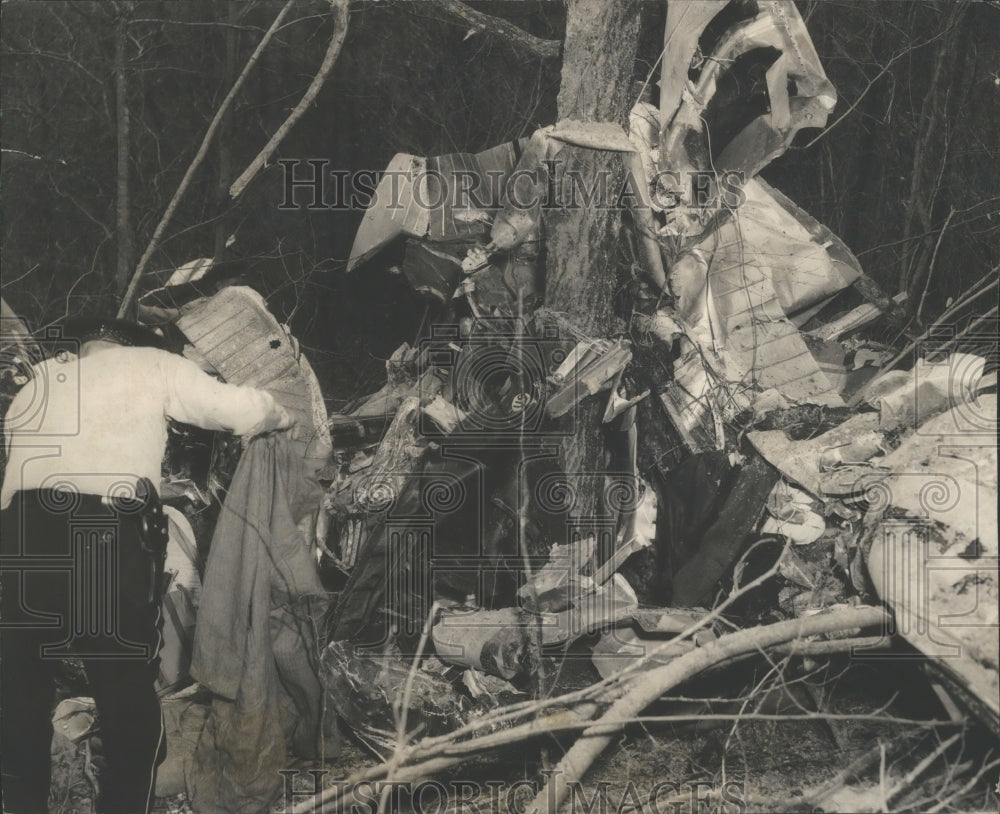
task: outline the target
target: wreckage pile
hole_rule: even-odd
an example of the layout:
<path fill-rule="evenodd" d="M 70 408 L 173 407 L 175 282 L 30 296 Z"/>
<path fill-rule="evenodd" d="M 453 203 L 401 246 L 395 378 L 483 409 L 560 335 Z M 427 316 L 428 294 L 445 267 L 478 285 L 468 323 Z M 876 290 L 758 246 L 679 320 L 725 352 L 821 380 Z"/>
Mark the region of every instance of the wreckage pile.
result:
<path fill-rule="evenodd" d="M 415 346 L 404 344 L 387 360 L 385 387 L 330 416 L 305 356 L 255 291 L 196 262 L 140 301 L 140 318 L 174 333 L 185 353 L 230 381 L 268 387 L 299 420 L 296 439 L 267 449 L 270 476 L 251 469 L 260 456 L 183 432 L 163 497 L 180 508 L 171 513 L 176 574 L 165 604 L 171 620 L 162 673 L 172 756 L 157 793 L 188 794 L 196 810 L 264 810 L 279 792 L 287 745 L 300 757 L 321 759 L 336 717 L 385 762 L 354 777 L 372 781 L 423 778 L 481 752 L 560 728 L 584 730 L 539 799 L 561 799 L 615 733 L 667 691 L 704 671 L 764 652 L 818 659 L 833 653 L 923 655 L 953 724 L 972 716 L 995 730 L 1000 722 L 998 652 L 996 358 L 956 351 L 954 338 L 922 342 L 920 360 L 908 371 L 894 369 L 906 357 L 862 336 L 865 326 L 900 306 L 877 290 L 843 242 L 756 174 L 805 127 L 821 127 L 836 100 L 793 2 L 760 0 L 757 14 L 722 33 L 694 80 L 688 71 L 716 4 L 669 4 L 658 107 L 640 92 L 627 128 L 565 121 L 477 154 L 396 155 L 356 236 L 348 269 L 359 274 L 405 240 L 399 272 L 432 304 L 435 317 Z M 566 144 L 620 153 L 630 177 L 622 255 L 632 257 L 613 335 L 590 336 L 545 304 L 545 198 L 551 164 Z M 780 52 L 767 74 L 768 110 L 733 133 L 706 132 L 705 120 L 727 121 L 713 101 L 723 70 L 756 47 Z M 602 472 L 566 475 L 554 453 L 588 399 L 600 399 L 608 464 Z M 584 516 L 575 502 L 576 476 L 599 480 L 600 517 Z M 86 742 L 85 705 L 56 711 L 71 741 Z M 568 692 L 558 680 L 568 653 L 585 656 L 583 686 Z M 292 808 L 302 812 L 352 801 L 339 784 Z M 851 287 L 868 302 L 831 319 L 839 294 Z M 198 444 L 209 465 L 190 471 Z"/>
<path fill-rule="evenodd" d="M 820 126 L 836 100 L 792 3 L 760 3 L 760 13 L 724 35 L 693 88 L 686 68 L 716 7 L 670 5 L 659 109 L 639 98 L 627 134 L 613 125 L 560 122 L 525 139 L 476 154 L 395 157 L 357 236 L 348 268 L 362 267 L 399 239 L 407 241 L 400 273 L 440 308 L 441 317 L 418 347 L 401 346 L 387 364 L 387 385 L 333 422 L 336 465 L 324 505 L 333 520 L 327 557 L 351 575 L 330 616 L 322 667 L 330 704 L 371 748 L 389 761 L 393 778 L 428 751 L 405 740 L 408 727 L 428 738 L 491 737 L 520 719 L 489 712 L 512 693 L 544 686 L 548 659 L 583 636 L 604 682 L 623 682 L 622 671 L 657 670 L 719 638 L 724 610 L 758 621 L 829 619 L 841 608 L 853 621 L 794 653 L 900 651 L 896 634 L 933 661 L 938 691 L 957 716 L 954 699 L 990 727 L 998 724 L 996 461 L 996 375 L 983 356 L 950 352 L 955 342 L 923 343 L 924 356 L 910 372 L 897 371 L 891 347 L 863 339 L 859 331 L 900 304 L 881 294 L 840 239 L 755 174 L 805 126 Z M 568 315 L 543 308 L 544 216 L 517 201 L 540 199 L 551 163 L 565 144 L 620 152 L 630 171 L 633 270 L 621 333 L 587 337 Z M 602 477 L 606 526 L 574 513 L 572 477 L 545 465 L 545 445 L 555 443 L 582 399 L 601 398 L 610 465 Z M 702 119 L 724 64 L 762 44 L 782 51 L 767 77 L 771 109 L 709 155 Z M 840 292 L 853 286 L 870 302 L 831 319 L 819 320 Z M 708 195 L 674 180 L 709 171 Z M 467 195 L 470 174 L 475 189 L 506 189 L 507 196 L 475 200 Z M 771 606 L 750 601 L 767 581 L 779 586 Z M 580 772 L 580 754 L 559 764 Z"/>

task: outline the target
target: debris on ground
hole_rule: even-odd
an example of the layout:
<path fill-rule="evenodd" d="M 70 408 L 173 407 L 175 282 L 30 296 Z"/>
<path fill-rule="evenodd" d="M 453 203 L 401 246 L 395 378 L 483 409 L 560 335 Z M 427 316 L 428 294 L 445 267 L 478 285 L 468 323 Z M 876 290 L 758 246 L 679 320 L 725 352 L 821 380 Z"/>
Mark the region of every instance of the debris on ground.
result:
<path fill-rule="evenodd" d="M 400 273 L 434 313 L 414 345 L 402 344 L 385 363 L 386 385 L 331 414 L 305 353 L 254 288 L 213 273 L 211 260 L 192 261 L 139 301 L 139 317 L 179 340 L 183 353 L 228 382 L 264 387 L 296 418 L 296 436 L 256 439 L 240 450 L 177 429 L 178 465 L 168 465 L 163 490 L 171 525 L 161 680 L 169 753 L 156 789 L 172 811 L 263 811 L 276 799 L 289 753 L 314 765 L 333 749 L 337 719 L 381 760 L 363 779 L 420 778 L 482 752 L 559 729 L 569 750 L 538 799 L 562 800 L 612 737 L 676 690 L 757 658 L 767 662 L 766 676 L 747 692 L 761 708 L 794 706 L 823 721 L 830 699 L 775 686 L 775 656 L 794 658 L 803 673 L 827 671 L 838 653 L 908 655 L 929 665 L 935 693 L 951 719 L 927 727 L 1000 725 L 995 359 L 985 353 L 929 351 L 906 371 L 892 348 L 858 332 L 899 303 L 876 291 L 857 259 L 837 236 L 757 175 L 805 127 L 822 127 L 837 100 L 795 5 L 787 0 L 758 0 L 756 13 L 729 29 L 693 80 L 688 71 L 720 3 L 668 4 L 659 107 L 638 99 L 628 125 L 562 120 L 478 153 L 393 157 L 355 236 L 347 270 L 359 274 L 393 247 L 401 252 Z M 635 263 L 618 331 L 589 336 L 567 315 L 544 308 L 545 214 L 517 200 L 539 200 L 550 182 L 546 164 L 568 146 L 620 153 L 639 183 L 625 240 Z M 740 55 L 762 46 L 779 55 L 766 72 L 768 109 L 711 149 L 705 115 L 722 76 Z M 597 483 L 598 515 L 581 517 L 574 484 L 552 459 L 569 420 L 597 414 L 608 449 L 604 471 L 579 475 Z M 858 780 L 873 767 L 868 756 L 834 788 L 814 787 L 805 795 L 819 808 L 883 806 L 927 767 L 886 790 Z M 54 718 L 61 756 L 88 768 L 98 723 L 86 696 L 62 700 Z M 34 353 L 4 302 L 4 351 L 21 362 Z M 828 319 L 829 306 L 851 288 L 870 302 Z M 716 701 L 693 694 L 682 699 L 710 721 Z M 326 789 L 294 811 L 335 804 L 339 791 Z M 463 199 L 470 176 L 490 195 Z M 705 188 L 668 179 L 707 176 Z M 847 737 L 831 723 L 834 744 Z"/>

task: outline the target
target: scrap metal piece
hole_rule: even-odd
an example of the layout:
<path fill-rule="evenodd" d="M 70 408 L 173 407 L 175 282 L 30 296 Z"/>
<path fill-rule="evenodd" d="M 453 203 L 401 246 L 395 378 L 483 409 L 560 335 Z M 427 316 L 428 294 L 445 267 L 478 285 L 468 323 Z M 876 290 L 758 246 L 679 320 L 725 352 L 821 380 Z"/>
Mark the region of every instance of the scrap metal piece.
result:
<path fill-rule="evenodd" d="M 541 623 L 537 615 L 515 608 L 506 608 L 498 610 L 466 609 L 444 609 L 439 620 L 432 628 L 431 636 L 437 655 L 446 662 L 472 668 L 506 679 L 531 672 L 536 662 L 533 654 L 534 628 Z"/>
<path fill-rule="evenodd" d="M 585 341 L 579 344 L 551 378 L 557 388 L 547 396 L 545 407 L 546 414 L 552 418 L 557 418 L 567 413 L 577 403 L 584 398 L 612 387 L 617 376 L 631 360 L 632 354 L 627 342 L 623 340 L 613 342 L 599 341 L 595 342 Z"/>
<path fill-rule="evenodd" d="M 570 119 L 564 119 L 557 122 L 549 133 L 549 137 L 566 143 L 591 149 L 630 153 L 635 152 L 636 147 L 620 125 L 612 122 L 586 122 Z"/>
<path fill-rule="evenodd" d="M 351 271 L 401 235 L 421 237 L 426 236 L 429 226 L 429 209 L 418 204 L 427 201 L 426 158 L 400 153 L 392 158 L 375 191 L 371 206 L 366 211 L 356 234 L 346 269 Z"/>
<path fill-rule="evenodd" d="M 319 386 L 305 356 L 300 353 L 296 341 L 285 326 L 279 324 L 258 292 L 246 286 L 229 286 L 210 297 L 194 301 L 186 306 L 176 324 L 201 355 L 230 383 L 267 389 L 295 420 L 298 430 L 291 442 L 302 462 L 301 474 L 292 498 L 293 519 L 297 522 L 318 507 L 322 494 L 316 474 L 327 462 L 332 450 L 325 407 Z"/>
<path fill-rule="evenodd" d="M 792 402 L 843 405 L 833 368 L 829 377 L 806 344 L 795 323 L 796 316 L 813 309 L 856 280 L 862 272 L 855 258 L 829 231 L 784 196 L 756 178 L 745 185 L 746 203 L 736 212 L 715 222 L 671 268 L 668 280 L 678 308 L 673 318 L 693 347 L 674 364 L 675 386 L 664 400 L 695 451 L 706 451 L 722 440 L 718 431 L 711 440 L 712 429 L 751 405 L 758 390 L 776 390 Z"/>
<path fill-rule="evenodd" d="M 862 540 L 869 576 L 879 596 L 894 609 L 897 632 L 931 660 L 959 701 L 993 729 L 1000 725 L 1000 635 L 998 565 L 996 395 L 983 395 L 973 411 L 964 404 L 927 421 L 883 461 L 891 472 L 884 482 L 871 490 L 867 540 Z M 968 422 L 973 414 L 979 419 L 976 426 Z"/>
<path fill-rule="evenodd" d="M 507 182 L 528 140 L 503 142 L 479 153 L 456 153 L 424 158 L 401 152 L 392 158 L 381 179 L 355 236 L 347 267 L 351 271 L 396 239 L 404 235 L 422 240 L 445 242 L 475 239 L 485 235 L 493 213 L 503 204 Z"/>
<path fill-rule="evenodd" d="M 700 35 L 708 24 L 727 4 L 702 2 L 678 4 L 668 10 L 661 102 L 662 124 L 660 154 L 661 168 L 682 171 L 707 169 L 707 149 L 702 132 L 704 113 L 716 92 L 721 74 L 740 56 L 754 49 L 772 48 L 781 53 L 766 74 L 770 110 L 748 124 L 719 153 L 710 164 L 718 174 L 733 170 L 748 179 L 786 150 L 800 128 L 823 127 L 837 100 L 835 88 L 826 76 L 801 16 L 792 0 L 758 0 L 759 14 L 730 28 L 702 65 L 696 84 L 690 86 L 686 75 Z"/>

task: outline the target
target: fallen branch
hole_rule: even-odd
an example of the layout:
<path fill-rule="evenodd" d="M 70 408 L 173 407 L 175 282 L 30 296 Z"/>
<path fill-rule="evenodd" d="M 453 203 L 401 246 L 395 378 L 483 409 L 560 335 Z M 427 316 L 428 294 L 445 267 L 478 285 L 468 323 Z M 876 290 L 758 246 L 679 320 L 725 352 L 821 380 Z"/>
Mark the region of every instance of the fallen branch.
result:
<path fill-rule="evenodd" d="M 260 170 L 264 168 L 274 151 L 317 96 L 338 56 L 346 35 L 349 14 L 348 0 L 328 0 L 332 8 L 334 31 L 320 67 L 302 98 L 265 146 L 230 187 L 230 198 L 237 198 Z"/>
<path fill-rule="evenodd" d="M 940 757 L 945 753 L 950 746 L 960 740 L 962 733 L 960 732 L 939 744 L 937 748 L 923 759 L 897 783 L 890 789 L 885 792 L 885 801 L 889 803 L 907 789 Z"/>
<path fill-rule="evenodd" d="M 551 803 L 557 807 L 564 801 L 568 792 L 568 783 L 581 779 L 594 761 L 611 741 L 615 726 L 609 726 L 604 722 L 632 718 L 668 690 L 718 662 L 808 636 L 843 630 L 887 625 L 889 618 L 885 610 L 875 607 L 859 607 L 839 610 L 800 619 L 786 621 L 729 634 L 684 655 L 669 664 L 645 674 L 591 727 L 584 731 L 583 735 L 565 755 L 543 789 L 529 807 L 539 811 L 551 811 Z"/>
<path fill-rule="evenodd" d="M 586 724 L 598 709 L 597 704 L 583 704 L 572 710 L 564 710 L 528 722 L 512 729 L 494 733 L 462 743 L 434 744 L 429 749 L 426 743 L 419 743 L 407 748 L 400 760 L 405 761 L 417 761 L 401 767 L 391 767 L 387 762 L 355 773 L 346 780 L 329 788 L 291 808 L 289 814 L 309 814 L 314 811 L 324 811 L 329 806 L 344 810 L 353 802 L 353 794 L 348 791 L 361 783 L 378 781 L 387 778 L 391 768 L 393 782 L 411 782 L 429 776 L 438 771 L 460 764 L 479 752 L 508 745 L 542 735 L 558 729 Z"/>
<path fill-rule="evenodd" d="M 878 742 L 829 780 L 817 787 L 806 789 L 804 795 L 773 809 L 778 812 L 783 812 L 807 810 L 817 807 L 831 795 L 842 788 L 852 780 L 859 777 L 873 766 L 881 757 L 883 746 L 882 742 Z M 914 739 L 914 733 L 908 733 L 899 740 L 899 746 L 904 747 Z"/>
<path fill-rule="evenodd" d="M 869 652 L 873 650 L 888 648 L 891 644 L 891 638 L 887 636 L 873 636 L 844 639 L 809 641 L 795 641 L 776 647 L 775 652 L 784 655 L 807 656 L 827 655 L 839 652 L 849 652 L 853 654 L 859 651 Z"/>
<path fill-rule="evenodd" d="M 1000 760 L 994 760 L 988 763 L 984 763 L 980 770 L 973 775 L 960 789 L 946 798 L 940 800 L 933 806 L 927 809 L 927 814 L 934 814 L 954 805 L 954 801 L 960 798 L 972 790 L 982 779 L 986 775 L 1000 766 Z"/>
<path fill-rule="evenodd" d="M 979 283 L 971 290 L 965 293 L 921 334 L 908 344 L 888 362 L 882 366 L 879 374 L 874 377 L 848 401 L 848 407 L 853 408 L 861 404 L 876 385 L 881 382 L 894 367 L 906 358 L 921 344 L 931 339 L 935 331 L 947 325 L 948 320 L 961 308 L 965 307 L 983 294 L 997 286 L 999 280 L 993 279 L 986 283 Z M 947 342 L 933 350 L 939 353 L 956 344 L 979 325 L 996 315 L 998 309 L 996 306 L 972 322 Z"/>
<path fill-rule="evenodd" d="M 416 781 L 463 762 L 474 755 L 560 730 L 594 729 L 593 718 L 600 706 L 625 693 L 628 699 L 632 694 L 629 688 L 646 687 L 651 676 L 662 675 L 679 663 L 683 664 L 677 683 L 703 670 L 769 647 L 796 650 L 796 637 L 834 630 L 865 627 L 887 621 L 882 609 L 867 607 L 814 616 L 732 634 L 650 673 L 640 671 L 663 647 L 653 647 L 630 667 L 589 687 L 559 696 L 513 704 L 482 716 L 447 734 L 428 738 L 412 744 L 400 744 L 390 761 L 362 771 L 290 809 L 293 814 L 304 814 L 333 805 L 343 810 L 354 801 L 349 790 L 359 783 L 390 779 L 394 782 Z M 777 562 L 771 569 L 740 588 L 710 613 L 696 621 L 672 641 L 686 638 L 718 617 L 732 602 L 772 577 L 778 568 Z M 831 641 L 822 652 L 847 651 L 883 644 L 881 637 L 862 637 Z M 641 719 L 635 714 L 617 716 L 615 703 L 600 721 L 602 734 L 619 730 Z M 549 710 L 546 714 L 504 730 L 497 727 Z M 934 726 L 940 722 L 919 722 L 923 725 Z M 485 727 L 492 731 L 479 734 Z"/>
<path fill-rule="evenodd" d="M 291 814 L 305 814 L 332 806 L 346 808 L 354 799 L 348 791 L 359 783 L 386 780 L 397 782 L 416 781 L 463 762 L 475 755 L 557 731 L 585 729 L 584 738 L 597 729 L 592 719 L 600 705 L 592 700 L 581 700 L 579 691 L 558 697 L 514 705 L 499 711 L 504 714 L 485 716 L 451 733 L 426 739 L 413 744 L 400 744 L 389 761 L 362 771 L 291 808 Z M 620 704 L 648 686 L 658 676 L 671 675 L 670 686 L 724 661 L 769 647 L 780 647 L 799 637 L 837 630 L 876 625 L 886 621 L 887 615 L 880 608 L 865 607 L 834 612 L 730 634 L 651 673 L 632 674 L 628 680 L 633 688 L 599 720 L 601 734 L 619 731 L 630 724 L 643 720 L 684 721 L 690 716 L 638 717 L 635 711 L 619 715 Z M 460 740 L 464 736 L 485 725 L 494 725 L 559 704 L 563 708 L 513 727 Z M 850 638 L 830 642 L 847 651 L 870 639 Z M 910 723 L 922 726 L 959 725 L 949 721 L 910 721 L 884 719 L 888 722 Z M 805 718 L 837 717 L 809 713 Z M 767 717 L 774 720 L 795 718 L 787 715 Z"/>
<path fill-rule="evenodd" d="M 205 158 L 212 140 L 226 113 L 268 44 L 291 9 L 295 0 L 287 0 L 256 48 L 213 117 L 196 154 L 155 229 L 151 239 L 134 271 L 122 298 L 117 314 L 117 318 L 124 318 L 130 310 L 137 291 L 139 282 L 152 256 L 159 246 L 163 235 L 173 216 L 195 173 Z"/>
<path fill-rule="evenodd" d="M 503 38 L 510 43 L 534 56 L 542 58 L 552 58 L 560 56 L 561 44 L 558 40 L 548 40 L 537 37 L 525 31 L 519 27 L 505 20 L 473 9 L 459 0 L 433 0 L 433 4 L 448 16 L 474 30 Z"/>
<path fill-rule="evenodd" d="M 631 679 L 641 679 L 643 675 L 639 670 L 669 644 L 669 642 L 653 648 L 627 668 L 586 688 L 555 697 L 539 699 L 512 704 L 477 718 L 449 733 L 424 739 L 394 755 L 391 761 L 371 768 L 349 778 L 348 785 L 386 778 L 390 773 L 396 781 L 419 778 L 462 762 L 476 752 L 520 741 L 564 727 L 568 724 L 589 723 L 599 708 L 598 702 L 607 700 L 609 694 L 620 692 L 620 685 Z M 734 592 L 708 614 L 696 621 L 671 641 L 681 641 L 715 620 L 742 595 L 764 583 L 778 572 L 779 565 L 777 561 L 771 568 Z M 334 802 L 343 808 L 354 798 L 339 798 L 340 790 L 335 786 L 291 809 L 293 814 L 306 814 Z M 562 709 L 506 730 L 496 731 L 501 726 L 558 706 Z M 478 736 L 474 732 L 485 728 L 494 730 Z M 439 755 L 453 755 L 457 749 L 459 755 L 444 757 Z M 460 740 L 470 734 L 470 740 Z"/>

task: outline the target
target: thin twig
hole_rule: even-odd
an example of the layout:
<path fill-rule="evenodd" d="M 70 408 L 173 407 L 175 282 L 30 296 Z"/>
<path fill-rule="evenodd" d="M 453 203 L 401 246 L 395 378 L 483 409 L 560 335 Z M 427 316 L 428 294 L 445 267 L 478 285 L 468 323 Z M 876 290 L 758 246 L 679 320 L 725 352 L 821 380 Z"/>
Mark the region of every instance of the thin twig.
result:
<path fill-rule="evenodd" d="M 945 233 L 956 211 L 952 206 L 945 220 L 937 239 L 928 268 L 924 286 L 915 316 L 916 322 L 920 322 L 923 310 L 930 286 L 934 271 L 939 249 Z"/>
<path fill-rule="evenodd" d="M 886 770 L 887 766 L 886 759 L 886 748 L 884 743 L 880 743 L 879 778 L 879 788 L 881 804 L 881 813 L 888 814 L 888 800 L 886 792 Z"/>
<path fill-rule="evenodd" d="M 803 146 L 794 148 L 798 150 L 807 150 L 825 136 L 851 114 L 865 97 L 877 81 L 889 71 L 894 63 L 905 56 L 911 55 L 914 51 L 940 39 L 948 33 L 948 28 L 922 42 L 912 45 L 892 56 L 875 76 L 867 82 L 866 86 L 846 111 L 830 124 L 817 136 Z"/>
<path fill-rule="evenodd" d="M 887 804 L 912 785 L 912 783 L 930 767 L 936 759 L 943 755 L 948 748 L 962 737 L 962 733 L 957 733 L 943 742 L 930 754 L 923 759 L 898 782 L 885 793 L 884 799 Z"/>
<path fill-rule="evenodd" d="M 867 606 L 837 611 L 736 632 L 680 657 L 669 665 L 635 677 L 632 691 L 613 705 L 596 724 L 590 720 L 598 708 L 596 703 L 589 702 L 530 721 L 508 730 L 493 732 L 460 742 L 456 733 L 427 739 L 402 749 L 394 758 L 395 766 L 385 763 L 364 770 L 292 808 L 290 814 L 302 814 L 331 807 L 347 808 L 352 799 L 349 794 L 341 798 L 342 790 L 366 781 L 375 781 L 391 775 L 398 782 L 411 781 L 455 765 L 484 750 L 506 746 L 556 730 L 586 728 L 582 737 L 560 764 L 561 771 L 549 778 L 564 777 L 567 760 L 580 745 L 610 739 L 610 735 L 637 720 L 638 708 L 633 711 L 636 690 L 649 695 L 649 687 L 656 687 L 652 694 L 658 695 L 708 667 L 744 652 L 753 652 L 803 636 L 884 623 L 887 617 L 882 609 Z M 535 703 L 544 707 L 550 701 L 565 702 L 573 693 L 562 697 Z M 926 726 L 937 725 L 930 722 L 914 721 L 916 725 Z M 822 717 L 811 713 L 802 717 L 817 718 Z M 955 725 L 950 720 L 940 725 Z M 544 790 L 540 799 L 547 800 Z M 587 769 L 583 764 L 578 774 Z M 668 721 L 672 716 L 661 716 Z"/>
<path fill-rule="evenodd" d="M 949 340 L 939 347 L 933 349 L 935 353 L 943 353 L 945 350 L 957 345 L 963 339 L 981 325 L 986 322 L 997 316 L 998 312 L 998 305 L 994 307 L 976 319 L 971 322 L 961 331 Z M 995 334 L 990 336 L 990 340 L 995 346 L 996 338 Z"/>
<path fill-rule="evenodd" d="M 997 286 L 998 280 L 994 279 L 985 285 L 977 284 L 978 291 L 972 296 L 965 294 L 935 321 L 918 337 L 909 343 L 887 363 L 883 365 L 879 374 L 873 378 L 849 400 L 848 407 L 855 407 L 861 404 L 876 384 L 881 382 L 891 370 L 911 353 L 919 344 L 928 340 L 936 329 L 943 327 L 960 306 L 965 307 L 984 293 Z M 997 313 L 996 306 L 970 324 L 946 343 L 934 350 L 940 352 L 955 344 L 976 327 Z"/>
<path fill-rule="evenodd" d="M 257 156 L 250 163 L 240 176 L 234 181 L 230 188 L 230 198 L 237 198 L 250 182 L 266 165 L 271 156 L 288 133 L 313 102 L 326 80 L 338 56 L 345 38 L 349 16 L 348 0 L 329 0 L 333 13 L 334 31 L 320 67 L 302 98 Z"/>
<path fill-rule="evenodd" d="M 952 801 L 968 793 L 982 778 L 987 773 L 1000 766 L 1000 759 L 987 763 L 975 774 L 970 779 L 962 788 L 948 797 L 942 800 L 927 810 L 927 814 L 935 814 L 952 805 Z"/>
<path fill-rule="evenodd" d="M 284 5 L 252 54 L 247 63 L 213 117 L 196 154 L 176 190 L 136 268 L 123 295 L 117 314 L 118 318 L 124 318 L 130 310 L 142 276 L 152 256 L 159 246 L 163 235 L 199 167 L 207 154 L 212 140 L 221 123 L 224 116 L 280 25 L 291 9 L 296 0 L 287 0 Z"/>
<path fill-rule="evenodd" d="M 786 812 L 794 810 L 807 810 L 821 805 L 824 800 L 837 791 L 854 778 L 859 777 L 882 757 L 884 746 L 880 741 L 853 761 L 829 780 L 811 790 L 807 790 L 804 796 L 777 808 L 776 812 Z M 914 737 L 913 733 L 909 733 L 902 738 L 905 743 Z"/>
<path fill-rule="evenodd" d="M 424 651 L 440 606 L 439 602 L 434 601 L 427 616 L 410 669 L 408 673 L 400 703 L 396 710 L 397 724 L 395 748 L 391 759 L 387 763 L 387 776 L 391 779 L 395 770 L 403 760 L 407 739 L 406 729 L 409 710 L 412 698 L 413 683 Z M 388 801 L 388 795 L 391 791 L 391 786 L 387 786 L 383 791 L 379 803 L 378 813 L 382 814 Z"/>

